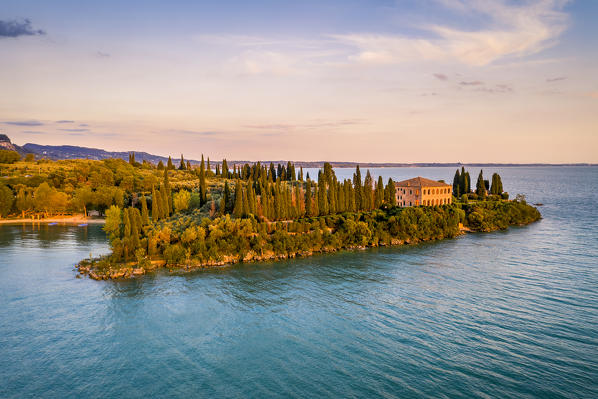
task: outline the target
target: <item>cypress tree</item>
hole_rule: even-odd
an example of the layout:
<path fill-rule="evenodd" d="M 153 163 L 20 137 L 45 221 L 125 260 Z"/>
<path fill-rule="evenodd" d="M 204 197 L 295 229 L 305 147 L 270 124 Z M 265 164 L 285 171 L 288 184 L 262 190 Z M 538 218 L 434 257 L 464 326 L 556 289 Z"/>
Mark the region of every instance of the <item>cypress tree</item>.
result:
<path fill-rule="evenodd" d="M 466 194 L 470 192 L 471 192 L 471 179 L 468 171 L 467 173 L 466 171 L 464 181 L 465 181 L 464 192 L 462 192 Z"/>
<path fill-rule="evenodd" d="M 181 154 L 181 158 L 179 168 L 177 169 L 181 170 L 185 170 L 186 168 L 186 164 L 183 157 L 183 154 Z"/>
<path fill-rule="evenodd" d="M 242 194 L 242 212 L 244 217 L 248 216 L 250 213 L 249 201 L 248 194 L 248 190 L 241 188 Z"/>
<path fill-rule="evenodd" d="M 169 170 L 173 170 L 175 169 L 173 164 L 172 161 L 171 157 L 169 156 L 167 163 L 167 169 Z"/>
<path fill-rule="evenodd" d="M 156 187 L 152 187 L 152 221 L 155 222 L 159 220 L 161 216 L 161 212 L 160 207 L 161 200 L 157 194 L 155 188 Z"/>
<path fill-rule="evenodd" d="M 397 205 L 396 192 L 396 188 L 394 182 L 390 177 L 386 188 L 388 194 L 389 199 L 388 203 L 392 206 L 396 206 Z"/>
<path fill-rule="evenodd" d="M 491 194 L 499 195 L 503 193 L 502 182 L 500 176 L 497 172 L 492 175 L 492 183 L 490 191 Z"/>
<path fill-rule="evenodd" d="M 162 170 L 164 169 L 164 165 L 161 159 L 158 163 L 157 168 L 158 170 Z"/>
<path fill-rule="evenodd" d="M 141 204 L 142 208 L 141 215 L 141 221 L 142 225 L 148 225 L 149 223 L 149 214 L 147 206 L 147 201 L 145 196 L 144 194 L 141 198 Z"/>
<path fill-rule="evenodd" d="M 483 172 L 484 171 L 480 170 L 476 186 L 476 194 L 483 197 L 486 196 L 486 189 L 483 177 Z"/>
<path fill-rule="evenodd" d="M 328 205 L 328 200 L 326 190 L 326 184 L 324 178 L 320 176 L 317 187 L 318 187 L 318 191 L 317 193 L 318 197 L 318 201 L 319 215 L 327 215 L 329 210 Z"/>
<path fill-rule="evenodd" d="M 206 202 L 207 204 L 207 194 L 206 175 L 206 171 L 205 167 L 203 154 L 202 153 L 199 178 L 200 182 L 199 193 L 200 191 L 200 204 L 203 206 Z"/>
<path fill-rule="evenodd" d="M 298 218 L 302 217 L 303 216 L 303 212 L 302 205 L 304 203 L 302 197 L 302 192 L 301 188 L 299 184 L 298 183 L 295 187 L 295 202 L 294 200 L 296 210 L 296 214 Z"/>
<path fill-rule="evenodd" d="M 361 174 L 360 170 L 359 165 L 357 165 L 355 175 L 354 173 L 353 180 L 355 203 L 355 211 L 359 211 L 363 209 L 362 188 Z"/>
<path fill-rule="evenodd" d="M 192 168 L 190 163 L 191 162 L 187 160 L 186 163 L 186 169 L 188 170 L 192 170 Z"/>
<path fill-rule="evenodd" d="M 226 159 L 223 159 L 222 163 L 222 167 L 221 174 L 223 178 L 229 178 L 229 174 L 230 174 L 228 167 L 228 165 Z"/>
<path fill-rule="evenodd" d="M 460 198 L 461 181 L 461 177 L 459 171 L 459 169 L 457 169 L 454 176 L 453 183 L 453 195 L 458 198 Z"/>
<path fill-rule="evenodd" d="M 384 184 L 382 178 L 382 176 L 379 176 L 376 186 L 376 190 L 375 207 L 378 208 L 381 206 L 384 201 L 385 192 L 384 191 Z"/>
<path fill-rule="evenodd" d="M 173 209 L 173 201 L 171 193 L 171 188 L 169 183 L 169 179 L 168 170 L 164 170 L 164 187 L 165 195 L 167 200 L 166 215 L 168 216 L 172 213 Z"/>
<path fill-rule="evenodd" d="M 314 216 L 312 208 L 311 188 L 312 184 L 311 185 L 311 180 L 308 179 L 306 183 L 305 196 L 305 212 L 307 216 Z"/>
<path fill-rule="evenodd" d="M 235 199 L 234 203 L 233 216 L 237 218 L 238 218 L 242 217 L 243 213 L 242 187 L 240 181 L 241 180 L 237 180 L 235 187 Z"/>
<path fill-rule="evenodd" d="M 373 180 L 368 169 L 364 180 L 363 189 L 363 209 L 367 211 L 372 210 L 374 205 L 373 200 L 373 190 L 372 183 L 373 185 Z"/>
<path fill-rule="evenodd" d="M 302 182 L 303 180 L 303 169 L 304 168 L 300 167 L 300 171 L 298 180 Z"/>

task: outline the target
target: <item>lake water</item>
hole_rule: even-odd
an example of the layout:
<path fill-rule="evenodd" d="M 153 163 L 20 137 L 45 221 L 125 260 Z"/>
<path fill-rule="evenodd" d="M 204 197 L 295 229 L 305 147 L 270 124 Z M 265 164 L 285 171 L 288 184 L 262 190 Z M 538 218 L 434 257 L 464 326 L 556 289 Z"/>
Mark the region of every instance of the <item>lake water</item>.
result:
<path fill-rule="evenodd" d="M 598 398 L 598 167 L 519 167 L 500 169 L 506 191 L 526 194 L 529 202 L 542 202 L 543 221 L 504 232 L 467 235 L 456 239 L 407 247 L 348 252 L 280 262 L 238 265 L 224 269 L 178 275 L 160 273 L 129 281 L 96 281 L 76 278 L 72 267 L 80 258 L 107 252 L 108 248 L 100 227 L 30 226 L 0 225 L 0 398 L 42 397 L 47 398 L 246 397 L 395 397 Z M 420 175 L 452 182 L 453 168 L 373 169 L 373 173 L 400 179 Z M 350 176 L 352 171 L 338 171 L 339 176 Z M 478 170 L 469 171 L 475 183 Z"/>

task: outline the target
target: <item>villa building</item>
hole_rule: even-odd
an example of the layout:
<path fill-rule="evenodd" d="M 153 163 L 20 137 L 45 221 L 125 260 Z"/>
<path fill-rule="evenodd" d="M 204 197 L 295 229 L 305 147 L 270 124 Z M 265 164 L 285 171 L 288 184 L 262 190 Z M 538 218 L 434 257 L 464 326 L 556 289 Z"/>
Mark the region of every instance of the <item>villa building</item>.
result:
<path fill-rule="evenodd" d="M 452 185 L 420 177 L 414 178 L 395 183 L 397 204 L 402 207 L 417 206 L 430 206 L 451 204 L 452 200 Z"/>

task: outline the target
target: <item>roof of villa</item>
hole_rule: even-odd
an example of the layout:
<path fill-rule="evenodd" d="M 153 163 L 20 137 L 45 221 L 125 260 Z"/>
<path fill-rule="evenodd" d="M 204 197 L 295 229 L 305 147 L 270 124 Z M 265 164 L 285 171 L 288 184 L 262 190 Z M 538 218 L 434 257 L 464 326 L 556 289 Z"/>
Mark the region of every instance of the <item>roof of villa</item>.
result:
<path fill-rule="evenodd" d="M 421 177 L 417 177 L 410 179 L 406 180 L 395 183 L 395 187 L 446 187 L 451 185 L 445 183 Z"/>

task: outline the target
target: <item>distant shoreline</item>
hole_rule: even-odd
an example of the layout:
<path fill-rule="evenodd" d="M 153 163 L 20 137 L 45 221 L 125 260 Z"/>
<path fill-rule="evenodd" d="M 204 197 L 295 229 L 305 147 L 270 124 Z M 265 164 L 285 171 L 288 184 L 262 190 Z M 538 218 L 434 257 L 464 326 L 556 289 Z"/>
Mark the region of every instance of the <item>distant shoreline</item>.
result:
<path fill-rule="evenodd" d="M 75 216 L 57 217 L 53 217 L 42 219 L 25 218 L 11 219 L 0 219 L 0 224 L 47 224 L 51 223 L 66 224 L 104 224 L 106 219 L 100 218 L 86 218 L 81 215 L 77 215 Z"/>

